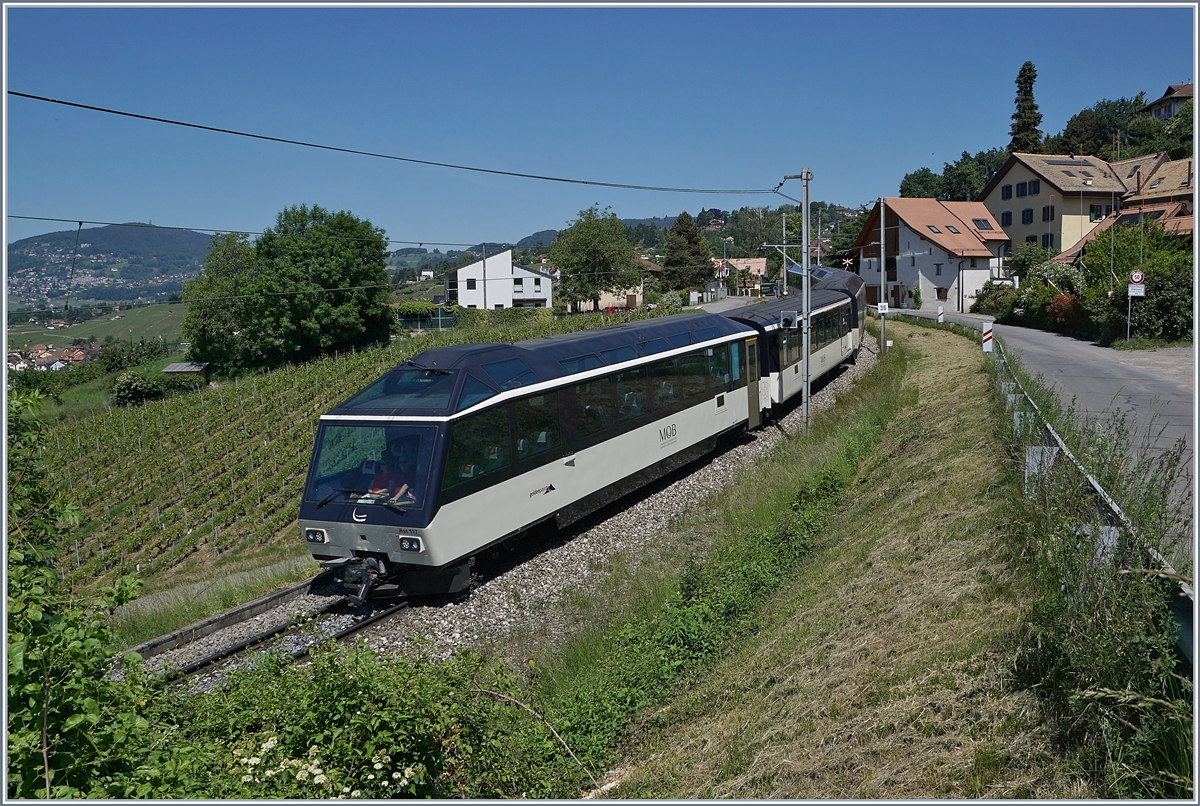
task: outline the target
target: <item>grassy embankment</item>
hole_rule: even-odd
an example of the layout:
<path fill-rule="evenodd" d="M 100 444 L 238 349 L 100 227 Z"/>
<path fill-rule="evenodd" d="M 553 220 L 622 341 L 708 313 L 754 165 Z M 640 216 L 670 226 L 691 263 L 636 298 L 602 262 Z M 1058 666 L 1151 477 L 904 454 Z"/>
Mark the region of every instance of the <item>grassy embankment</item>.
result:
<path fill-rule="evenodd" d="M 1089 790 L 1064 774 L 1032 694 L 1006 685 L 1026 610 L 1022 587 L 1010 564 L 1015 546 L 1005 526 L 1009 494 L 996 409 L 980 347 L 960 337 L 895 323 L 888 333 L 909 355 L 910 396 L 846 488 L 837 509 L 815 541 L 813 556 L 759 612 L 757 633 L 732 650 L 714 670 L 646 718 L 607 777 L 607 796 L 693 798 L 900 798 L 1008 796 L 1088 796 Z M 785 508 L 750 491 L 750 500 L 736 494 L 691 528 L 710 535 L 726 535 L 760 510 Z M 786 443 L 775 461 L 802 474 L 810 451 L 805 439 Z"/>
<path fill-rule="evenodd" d="M 1031 499 L 1021 495 L 1024 438 L 997 404 L 975 344 L 939 331 L 895 323 L 895 339 L 920 351 L 909 376 L 919 391 L 920 404 L 901 411 L 851 489 L 808 565 L 761 613 L 762 630 L 707 676 L 653 714 L 630 736 L 622 758 L 607 777 L 607 796 L 692 798 L 1191 797 L 1191 685 L 1177 677 L 1161 579 L 1140 571 L 1132 543 L 1123 568 L 1097 563 L 1091 541 L 1079 541 L 1080 524 L 1099 524 L 1073 470 L 1058 466 Z M 1179 458 L 1169 455 L 1157 466 L 1096 468 L 1114 495 L 1151 497 Z M 1112 429 L 1073 426 L 1057 424 L 1092 467 L 1112 451 Z M 1145 539 L 1159 546 L 1180 523 L 1177 513 L 1163 511 L 1165 499 L 1134 513 Z"/>

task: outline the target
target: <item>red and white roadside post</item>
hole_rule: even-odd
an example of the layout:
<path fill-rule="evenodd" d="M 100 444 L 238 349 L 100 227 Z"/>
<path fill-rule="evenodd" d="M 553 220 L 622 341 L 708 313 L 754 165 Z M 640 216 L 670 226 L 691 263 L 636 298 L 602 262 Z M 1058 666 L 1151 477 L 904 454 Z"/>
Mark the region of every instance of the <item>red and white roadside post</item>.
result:
<path fill-rule="evenodd" d="M 937 322 L 940 324 L 944 323 L 944 306 L 939 305 L 937 308 Z"/>
<path fill-rule="evenodd" d="M 981 339 L 982 345 L 982 351 L 985 353 L 991 353 L 993 350 L 993 322 L 989 321 L 982 324 L 982 335 Z"/>

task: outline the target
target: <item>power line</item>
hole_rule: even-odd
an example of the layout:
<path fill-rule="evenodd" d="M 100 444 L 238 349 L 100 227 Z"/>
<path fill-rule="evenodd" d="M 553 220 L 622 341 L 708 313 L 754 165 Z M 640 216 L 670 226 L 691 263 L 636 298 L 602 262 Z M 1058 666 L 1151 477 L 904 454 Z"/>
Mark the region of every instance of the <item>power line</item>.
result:
<path fill-rule="evenodd" d="M 201 130 L 305 147 L 450 169 L 570 184 L 649 191 L 681 193 L 748 195 L 773 193 L 768 189 L 711 189 L 668 187 L 607 182 L 567 178 L 453 164 L 379 153 L 258 134 L 141 114 L 84 104 L 8 90 L 9 95 L 55 104 L 120 116 Z"/>

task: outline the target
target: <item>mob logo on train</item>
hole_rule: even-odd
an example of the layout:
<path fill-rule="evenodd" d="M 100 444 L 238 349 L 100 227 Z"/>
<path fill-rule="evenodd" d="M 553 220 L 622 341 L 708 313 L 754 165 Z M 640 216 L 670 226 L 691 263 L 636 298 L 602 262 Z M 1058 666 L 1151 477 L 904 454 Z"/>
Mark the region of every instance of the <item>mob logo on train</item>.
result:
<path fill-rule="evenodd" d="M 659 429 L 660 447 L 665 447 L 674 444 L 677 439 L 677 431 L 676 424 L 672 423 Z"/>

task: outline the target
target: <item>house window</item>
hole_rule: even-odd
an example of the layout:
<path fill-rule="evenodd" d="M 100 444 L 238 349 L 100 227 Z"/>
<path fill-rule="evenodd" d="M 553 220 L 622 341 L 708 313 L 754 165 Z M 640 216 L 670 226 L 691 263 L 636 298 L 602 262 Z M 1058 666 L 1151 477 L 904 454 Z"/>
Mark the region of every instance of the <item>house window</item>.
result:
<path fill-rule="evenodd" d="M 1074 177 L 1075 175 L 1072 171 L 1066 170 L 1064 168 L 1063 173 L 1066 175 L 1070 177 Z"/>
<path fill-rule="evenodd" d="M 1012 211 L 1006 211 L 1001 213 L 1001 217 L 1000 221 L 1001 225 L 1006 227 L 1012 225 Z"/>
<path fill-rule="evenodd" d="M 1042 221 L 1053 221 L 1055 217 L 1055 209 L 1053 205 L 1043 206 L 1042 217 Z"/>
<path fill-rule="evenodd" d="M 477 306 L 473 304 L 469 304 L 467 307 L 471 309 L 473 309 L 477 308 Z"/>
<path fill-rule="evenodd" d="M 927 225 L 928 229 L 932 232 L 936 234 L 940 234 L 940 230 L 935 226 L 933 225 Z"/>
<path fill-rule="evenodd" d="M 1053 233 L 1046 233 L 1042 235 L 1042 247 L 1047 249 L 1053 247 L 1054 241 Z"/>
<path fill-rule="evenodd" d="M 1094 222 L 1100 220 L 1106 216 L 1103 210 L 1103 206 L 1098 204 L 1093 204 L 1089 206 L 1089 221 Z"/>
<path fill-rule="evenodd" d="M 935 276 L 941 276 L 942 272 L 943 264 L 939 263 L 935 263 Z"/>
<path fill-rule="evenodd" d="M 514 291 L 523 291 L 523 278 L 514 278 Z"/>
<path fill-rule="evenodd" d="M 1021 182 L 1016 184 L 1016 193 L 1017 197 L 1025 197 L 1027 194 L 1027 188 L 1028 186 L 1026 182 Z"/>
<path fill-rule="evenodd" d="M 947 230 L 952 233 L 955 234 L 960 234 L 958 230 L 953 226 L 951 225 L 947 225 Z"/>
<path fill-rule="evenodd" d="M 1093 174 L 1090 172 L 1085 170 L 1081 170 L 1080 172 L 1084 177 L 1093 178 Z"/>
<path fill-rule="evenodd" d="M 1022 211 L 1022 223 L 1027 225 L 1033 223 L 1033 208 L 1027 208 Z"/>
<path fill-rule="evenodd" d="M 1040 192 L 1040 180 L 1031 180 L 1029 183 L 1029 196 L 1038 195 Z"/>
<path fill-rule="evenodd" d="M 976 268 L 976 258 L 971 258 L 970 263 L 970 267 L 972 268 Z"/>
<path fill-rule="evenodd" d="M 541 279 L 539 278 L 535 278 L 534 281 L 534 286 L 536 290 L 540 290 L 541 286 Z"/>
<path fill-rule="evenodd" d="M 468 278 L 466 282 L 467 282 L 467 290 L 476 290 L 476 279 L 472 278 Z"/>
<path fill-rule="evenodd" d="M 991 231 L 993 228 L 987 219 L 977 218 L 972 219 L 973 223 L 977 229 Z"/>
<path fill-rule="evenodd" d="M 910 255 L 910 266 L 914 266 L 915 268 L 915 255 Z"/>
<path fill-rule="evenodd" d="M 936 289 L 936 295 L 938 300 L 948 300 L 948 288 L 938 287 Z"/>
<path fill-rule="evenodd" d="M 1001 197 L 1004 201 L 1012 198 L 1012 184 L 1003 185 L 1001 189 Z"/>
<path fill-rule="evenodd" d="M 1027 243 L 1037 243 L 1037 235 L 1027 235 L 1025 241 Z"/>
<path fill-rule="evenodd" d="M 501 302 L 500 304 L 496 304 L 494 305 L 494 309 L 499 310 L 504 310 L 504 306 Z"/>

